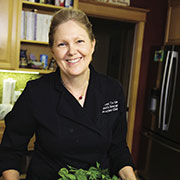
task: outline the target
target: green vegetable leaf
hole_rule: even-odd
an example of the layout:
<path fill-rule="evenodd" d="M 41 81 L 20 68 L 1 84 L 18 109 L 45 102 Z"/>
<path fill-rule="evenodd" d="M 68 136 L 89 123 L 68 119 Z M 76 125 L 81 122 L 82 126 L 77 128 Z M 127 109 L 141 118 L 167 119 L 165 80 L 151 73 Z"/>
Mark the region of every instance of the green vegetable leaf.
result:
<path fill-rule="evenodd" d="M 96 167 L 99 168 L 100 168 L 100 163 L 96 162 Z"/>
<path fill-rule="evenodd" d="M 76 176 L 72 174 L 67 174 L 66 177 L 67 177 L 71 180 L 76 180 Z"/>
<path fill-rule="evenodd" d="M 61 168 L 59 172 L 57 173 L 61 176 L 62 175 L 64 175 L 68 174 L 68 169 L 64 168 Z"/>
<path fill-rule="evenodd" d="M 77 180 L 87 180 L 86 170 L 80 169 L 79 169 L 75 172 L 75 176 L 77 177 Z"/>
<path fill-rule="evenodd" d="M 58 173 L 58 174 L 62 177 L 57 180 L 118 180 L 118 177 L 114 175 L 112 178 L 110 177 L 108 169 L 101 169 L 100 167 L 100 163 L 96 162 L 96 167 L 92 166 L 87 170 L 82 169 L 78 169 L 68 165 L 69 170 L 66 168 L 61 168 Z"/>
<path fill-rule="evenodd" d="M 113 174 L 112 180 L 118 180 L 118 177 L 114 175 Z"/>

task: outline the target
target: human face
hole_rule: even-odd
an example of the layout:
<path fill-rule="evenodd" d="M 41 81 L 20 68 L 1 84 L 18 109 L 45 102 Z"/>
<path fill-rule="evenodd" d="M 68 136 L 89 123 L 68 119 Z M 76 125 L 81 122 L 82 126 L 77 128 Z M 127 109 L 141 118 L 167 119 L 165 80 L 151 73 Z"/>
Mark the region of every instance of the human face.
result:
<path fill-rule="evenodd" d="M 83 26 L 76 22 L 72 20 L 70 20 L 58 26 L 54 35 L 54 43 L 52 49 L 53 55 L 56 60 L 57 63 L 61 70 L 61 73 L 63 73 L 63 75 L 70 76 L 76 76 L 80 75 L 84 73 L 88 70 L 89 63 L 90 63 L 92 59 L 92 55 L 94 51 L 95 44 L 95 40 L 91 41 L 89 37 L 87 32 Z"/>

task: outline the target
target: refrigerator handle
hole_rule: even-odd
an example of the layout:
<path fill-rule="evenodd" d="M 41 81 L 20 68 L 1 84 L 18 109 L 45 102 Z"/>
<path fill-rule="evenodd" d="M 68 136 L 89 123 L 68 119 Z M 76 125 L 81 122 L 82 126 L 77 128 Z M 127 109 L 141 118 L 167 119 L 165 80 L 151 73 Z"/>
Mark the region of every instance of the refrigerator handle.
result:
<path fill-rule="evenodd" d="M 160 101 L 159 108 L 159 115 L 158 128 L 161 128 L 162 117 L 163 105 L 163 99 L 164 101 L 163 97 L 164 97 L 165 86 L 166 82 L 165 84 L 167 74 L 167 70 L 169 61 L 170 51 L 168 51 L 167 54 L 166 58 L 164 71 L 163 76 L 162 84 L 161 89 Z"/>
<path fill-rule="evenodd" d="M 172 51 L 172 53 L 169 66 L 167 81 L 167 85 L 165 93 L 164 102 L 163 117 L 163 121 L 162 130 L 164 131 L 168 131 L 169 125 L 170 125 L 171 117 L 173 106 L 174 97 L 175 93 L 176 83 L 177 76 L 178 64 L 178 53 L 174 51 Z M 175 61 L 175 69 L 174 80 L 173 80 L 174 82 L 172 86 L 172 95 L 169 107 L 169 114 L 168 118 L 166 114 L 168 108 L 167 105 L 167 100 L 169 91 L 170 81 L 170 77 L 172 76 L 173 70 L 172 65 L 173 67 L 173 61 Z M 166 119 L 167 117 L 168 119 L 167 120 L 169 121 L 166 121 Z"/>

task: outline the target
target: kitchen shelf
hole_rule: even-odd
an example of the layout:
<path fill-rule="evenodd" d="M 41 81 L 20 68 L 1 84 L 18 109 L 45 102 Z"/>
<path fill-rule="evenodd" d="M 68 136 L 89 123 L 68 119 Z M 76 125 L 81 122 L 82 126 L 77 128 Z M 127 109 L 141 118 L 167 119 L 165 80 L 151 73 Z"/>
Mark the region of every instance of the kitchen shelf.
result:
<path fill-rule="evenodd" d="M 38 72 L 40 74 L 47 74 L 53 72 L 52 70 L 39 69 L 27 68 L 19 68 L 16 70 L 20 71 L 24 71 L 33 72 Z"/>
<path fill-rule="evenodd" d="M 47 42 L 45 42 L 33 40 L 21 40 L 21 43 L 37 44 L 46 45 L 48 46 L 50 44 Z"/>
<path fill-rule="evenodd" d="M 63 8 L 64 7 L 58 6 L 47 4 L 37 3 L 33 2 L 23 1 L 23 8 L 33 9 L 40 10 L 50 11 L 54 12 L 55 11 Z"/>

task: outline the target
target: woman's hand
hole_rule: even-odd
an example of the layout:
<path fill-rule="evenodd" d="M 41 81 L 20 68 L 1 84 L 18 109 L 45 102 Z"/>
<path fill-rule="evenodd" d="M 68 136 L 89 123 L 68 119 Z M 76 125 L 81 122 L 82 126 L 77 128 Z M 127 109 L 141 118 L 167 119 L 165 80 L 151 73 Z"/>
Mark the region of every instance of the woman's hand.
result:
<path fill-rule="evenodd" d="M 123 167 L 121 170 L 120 168 L 119 175 L 122 180 L 137 180 L 137 179 L 134 172 L 132 167 L 130 166 L 127 166 Z"/>
<path fill-rule="evenodd" d="M 7 180 L 19 180 L 19 172 L 17 170 L 13 170 L 9 169 L 11 170 L 5 170 L 2 174 L 4 179 Z"/>

